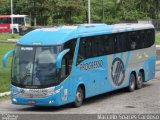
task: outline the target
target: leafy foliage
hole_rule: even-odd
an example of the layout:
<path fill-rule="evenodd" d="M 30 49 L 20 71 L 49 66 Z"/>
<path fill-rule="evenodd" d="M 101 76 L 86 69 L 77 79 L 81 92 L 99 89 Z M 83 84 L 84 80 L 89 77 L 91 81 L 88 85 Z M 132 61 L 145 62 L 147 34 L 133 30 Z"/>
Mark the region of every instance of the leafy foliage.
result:
<path fill-rule="evenodd" d="M 32 26 L 33 24 L 35 19 L 37 19 L 37 24 L 40 25 L 48 25 L 69 24 L 74 24 L 87 23 L 88 19 L 87 6 L 88 8 L 88 0 L 13 0 L 14 4 L 14 14 L 25 14 L 29 15 L 32 19 Z M 111 23 L 116 23 L 120 21 L 121 20 L 127 20 L 148 19 L 157 19 L 159 18 L 160 2 L 159 0 L 91 0 L 91 16 L 92 22 L 102 22 L 103 14 L 103 9 L 104 11 L 104 22 Z M 6 14 L 10 14 L 10 1 L 6 0 L 0 0 L 0 14 L 2 15 Z M 101 7 L 104 6 L 104 9 Z"/>

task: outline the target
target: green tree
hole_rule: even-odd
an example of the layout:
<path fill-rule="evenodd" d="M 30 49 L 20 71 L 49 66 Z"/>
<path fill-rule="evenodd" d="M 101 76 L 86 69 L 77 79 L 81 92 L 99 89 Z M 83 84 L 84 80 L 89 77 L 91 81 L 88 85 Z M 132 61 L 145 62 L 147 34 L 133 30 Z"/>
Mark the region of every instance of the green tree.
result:
<path fill-rule="evenodd" d="M 79 24 L 88 22 L 88 0 L 13 0 L 14 4 L 13 3 L 14 9 L 14 14 L 25 14 L 29 15 L 32 19 L 32 24 L 33 26 L 35 20 L 37 20 L 37 24 L 40 25 L 49 25 L 70 24 Z M 102 2 L 104 1 L 104 14 L 105 22 L 108 23 L 117 23 L 121 20 L 127 20 L 148 19 L 157 19 L 159 18 L 160 10 L 160 2 L 159 0 L 91 0 L 91 18 L 92 22 L 102 22 L 103 15 L 102 6 Z M 0 8 L 0 13 L 1 15 L 10 14 L 10 1 L 8 0 L 0 0 L 1 7 Z"/>

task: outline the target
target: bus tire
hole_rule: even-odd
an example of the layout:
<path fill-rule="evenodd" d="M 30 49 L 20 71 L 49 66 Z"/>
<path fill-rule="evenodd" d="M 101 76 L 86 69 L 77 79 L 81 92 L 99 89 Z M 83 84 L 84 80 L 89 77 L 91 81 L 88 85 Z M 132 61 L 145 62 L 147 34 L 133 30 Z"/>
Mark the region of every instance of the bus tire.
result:
<path fill-rule="evenodd" d="M 83 87 L 78 87 L 76 94 L 76 98 L 74 102 L 74 107 L 80 107 L 82 105 L 84 98 L 84 92 L 82 88 Z"/>
<path fill-rule="evenodd" d="M 18 33 L 17 29 L 15 27 L 13 30 L 13 33 Z"/>
<path fill-rule="evenodd" d="M 135 90 L 136 82 L 136 76 L 132 73 L 131 73 L 129 81 L 129 85 L 128 90 L 129 92 L 133 92 Z"/>
<path fill-rule="evenodd" d="M 136 89 L 141 89 L 143 85 L 144 77 L 142 72 L 141 71 L 138 73 L 138 77 L 136 81 Z"/>

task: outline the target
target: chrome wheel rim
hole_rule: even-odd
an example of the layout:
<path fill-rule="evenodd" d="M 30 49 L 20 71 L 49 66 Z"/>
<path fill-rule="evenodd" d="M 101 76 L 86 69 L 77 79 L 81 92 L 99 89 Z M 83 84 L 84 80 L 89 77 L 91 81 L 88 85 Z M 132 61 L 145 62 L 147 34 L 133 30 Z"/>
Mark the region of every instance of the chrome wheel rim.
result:
<path fill-rule="evenodd" d="M 83 101 L 82 100 L 82 96 L 81 92 L 78 91 L 76 95 L 78 103 L 79 102 Z"/>

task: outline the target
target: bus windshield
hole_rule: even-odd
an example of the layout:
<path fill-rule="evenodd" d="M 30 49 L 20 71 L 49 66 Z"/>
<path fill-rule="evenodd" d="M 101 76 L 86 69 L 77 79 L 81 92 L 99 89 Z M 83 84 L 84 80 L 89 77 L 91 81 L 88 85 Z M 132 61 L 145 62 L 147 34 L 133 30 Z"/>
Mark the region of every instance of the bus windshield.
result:
<path fill-rule="evenodd" d="M 29 47 L 17 46 L 17 47 L 14 54 L 12 65 L 12 84 L 20 87 L 29 88 L 41 88 L 50 87 L 55 85 L 59 83 L 58 78 L 56 72 L 56 63 L 57 55 L 61 52 L 62 48 L 62 46 L 43 47 Z"/>

